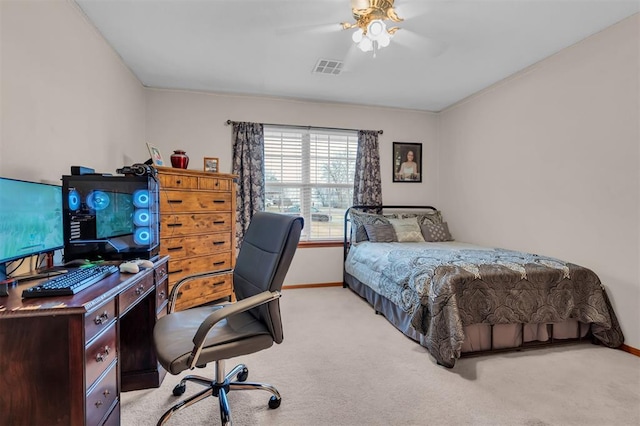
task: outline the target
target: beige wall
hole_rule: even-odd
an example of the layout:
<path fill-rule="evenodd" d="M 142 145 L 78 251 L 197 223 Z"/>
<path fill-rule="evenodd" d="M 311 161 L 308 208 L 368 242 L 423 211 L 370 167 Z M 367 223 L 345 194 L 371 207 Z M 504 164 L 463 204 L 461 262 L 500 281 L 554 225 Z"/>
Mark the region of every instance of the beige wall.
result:
<path fill-rule="evenodd" d="M 68 174 L 71 165 L 82 165 L 94 168 L 98 171 L 114 173 L 116 168 L 139 158 L 145 154 L 144 90 L 141 84 L 88 22 L 74 3 L 64 0 L 32 1 L 13 1 L 1 0 L 0 5 L 0 80 L 1 105 L 0 170 L 1 176 L 59 183 L 61 175 Z"/>
<path fill-rule="evenodd" d="M 600 276 L 616 309 L 629 345 L 640 348 L 640 216 L 639 51 L 640 19 L 636 15 L 441 113 L 439 126 L 440 203 L 454 236 L 460 240 L 556 256 L 591 268 Z"/>
<path fill-rule="evenodd" d="M 384 201 L 389 204 L 438 204 L 437 181 L 438 172 L 436 130 L 436 114 L 403 110 L 295 101 L 278 99 L 223 95 L 182 91 L 147 89 L 147 139 L 159 147 L 164 157 L 168 157 L 174 149 L 184 149 L 190 157 L 189 169 L 203 170 L 203 156 L 220 157 L 221 171 L 231 172 L 232 143 L 230 126 L 225 125 L 226 119 L 279 124 L 318 126 L 358 129 L 381 129 L 385 132 L 379 137 Z M 342 248 L 307 248 L 298 250 L 286 279 L 285 284 L 342 282 Z M 422 183 L 392 183 L 392 145 L 394 141 L 423 142 L 423 163 L 426 173 Z"/>

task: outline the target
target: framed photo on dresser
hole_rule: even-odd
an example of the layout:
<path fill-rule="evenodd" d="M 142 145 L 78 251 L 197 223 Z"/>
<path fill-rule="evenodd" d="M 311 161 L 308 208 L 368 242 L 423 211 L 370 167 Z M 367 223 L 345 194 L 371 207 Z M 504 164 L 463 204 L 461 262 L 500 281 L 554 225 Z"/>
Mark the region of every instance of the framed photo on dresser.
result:
<path fill-rule="evenodd" d="M 204 157 L 204 170 L 205 172 L 209 172 L 218 173 L 219 171 L 219 159 L 214 157 Z"/>
<path fill-rule="evenodd" d="M 422 182 L 422 143 L 393 142 L 393 182 Z"/>

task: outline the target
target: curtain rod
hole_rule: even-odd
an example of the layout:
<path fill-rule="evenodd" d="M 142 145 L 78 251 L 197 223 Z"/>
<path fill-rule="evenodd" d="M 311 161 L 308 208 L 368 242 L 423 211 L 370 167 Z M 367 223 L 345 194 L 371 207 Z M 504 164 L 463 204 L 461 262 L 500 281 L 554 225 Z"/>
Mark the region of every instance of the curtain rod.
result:
<path fill-rule="evenodd" d="M 347 131 L 359 131 L 355 129 L 337 128 L 329 127 L 307 126 L 286 125 L 278 124 L 264 123 L 260 123 L 264 125 L 265 125 L 285 127 L 305 129 L 317 128 L 320 129 Z M 226 120 L 226 125 L 230 125 L 234 123 L 238 123 L 238 122 L 230 120 Z M 383 130 L 379 130 L 375 131 L 373 132 L 377 132 L 379 135 L 383 134 Z"/>

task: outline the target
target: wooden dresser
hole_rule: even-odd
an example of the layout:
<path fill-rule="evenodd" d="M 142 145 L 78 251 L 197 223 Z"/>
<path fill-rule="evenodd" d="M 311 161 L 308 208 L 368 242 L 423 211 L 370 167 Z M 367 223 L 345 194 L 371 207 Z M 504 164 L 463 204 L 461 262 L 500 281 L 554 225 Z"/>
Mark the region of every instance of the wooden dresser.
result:
<path fill-rule="evenodd" d="M 236 201 L 234 175 L 161 167 L 157 167 L 160 186 L 160 255 L 169 255 L 169 291 L 178 280 L 187 275 L 206 271 L 232 269 L 235 265 L 235 207 Z M 224 298 L 233 298 L 232 273 L 215 277 L 191 281 L 183 286 L 177 300 L 176 311 Z"/>

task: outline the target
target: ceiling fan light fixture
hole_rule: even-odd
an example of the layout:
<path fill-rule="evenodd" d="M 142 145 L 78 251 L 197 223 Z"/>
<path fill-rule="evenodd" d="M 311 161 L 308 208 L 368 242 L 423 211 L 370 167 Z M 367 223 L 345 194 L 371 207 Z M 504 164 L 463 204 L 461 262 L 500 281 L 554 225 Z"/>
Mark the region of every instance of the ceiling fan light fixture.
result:
<path fill-rule="evenodd" d="M 356 44 L 360 43 L 363 38 L 363 33 L 362 29 L 358 28 L 352 35 L 352 39 Z"/>
<path fill-rule="evenodd" d="M 375 20 L 371 21 L 367 27 L 367 34 L 370 39 L 377 41 L 386 34 L 386 26 L 384 22 L 379 19 Z"/>

